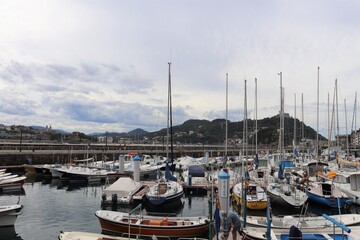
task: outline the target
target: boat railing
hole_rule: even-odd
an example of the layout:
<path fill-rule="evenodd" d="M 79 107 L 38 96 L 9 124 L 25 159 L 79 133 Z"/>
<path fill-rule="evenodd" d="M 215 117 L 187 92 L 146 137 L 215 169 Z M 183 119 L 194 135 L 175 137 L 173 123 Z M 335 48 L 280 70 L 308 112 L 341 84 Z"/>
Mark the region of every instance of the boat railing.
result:
<path fill-rule="evenodd" d="M 195 237 L 191 238 L 178 238 L 178 240 L 208 240 L 206 238 L 202 238 Z"/>

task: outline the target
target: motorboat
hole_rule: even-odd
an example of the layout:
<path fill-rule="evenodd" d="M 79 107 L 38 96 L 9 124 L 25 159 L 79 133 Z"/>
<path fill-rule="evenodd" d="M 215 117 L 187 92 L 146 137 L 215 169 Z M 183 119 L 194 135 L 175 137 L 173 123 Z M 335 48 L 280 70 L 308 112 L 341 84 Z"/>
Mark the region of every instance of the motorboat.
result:
<path fill-rule="evenodd" d="M 23 207 L 23 205 L 19 205 L 17 204 L 15 205 L 0 205 L 0 227 L 13 226 L 14 226 L 17 216 L 21 214 L 21 211 Z"/>
<path fill-rule="evenodd" d="M 138 238 L 121 237 L 117 236 L 112 236 L 103 234 L 86 232 L 73 231 L 67 232 L 60 231 L 60 235 L 58 237 L 59 240 L 104 240 L 134 240 Z"/>
<path fill-rule="evenodd" d="M 301 229 L 305 229 L 328 228 L 332 228 L 333 224 L 322 216 L 296 216 L 288 215 L 283 217 L 272 216 L 271 223 L 271 228 L 274 229 L 280 228 L 281 229 L 289 229 L 293 225 L 301 227 Z M 360 224 L 360 214 L 343 214 L 339 215 L 331 215 L 332 218 L 338 221 L 347 226 L 351 226 Z M 261 216 L 246 216 L 246 222 L 247 226 L 255 227 L 259 227 L 266 228 L 267 226 L 267 217 Z"/>
<path fill-rule="evenodd" d="M 108 204 L 112 204 L 127 205 L 131 204 L 133 200 L 133 196 L 144 188 L 146 186 L 136 181 L 129 177 L 121 177 L 111 185 L 103 190 L 102 199 L 102 203 Z"/>
<path fill-rule="evenodd" d="M 149 191 L 146 194 L 146 199 L 148 203 L 152 206 L 166 206 L 172 204 L 176 204 L 180 202 L 184 192 L 183 189 L 182 185 L 176 181 L 167 180 L 161 179 L 154 185 L 149 187 Z"/>

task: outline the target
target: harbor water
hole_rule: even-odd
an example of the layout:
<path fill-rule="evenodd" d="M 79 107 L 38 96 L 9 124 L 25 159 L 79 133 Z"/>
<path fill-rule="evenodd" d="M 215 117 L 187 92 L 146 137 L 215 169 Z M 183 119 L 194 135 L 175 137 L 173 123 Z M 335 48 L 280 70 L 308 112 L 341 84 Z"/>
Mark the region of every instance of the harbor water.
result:
<path fill-rule="evenodd" d="M 8 205 L 18 203 L 24 205 L 21 215 L 18 216 L 14 227 L 8 227 L 0 228 L 0 240 L 8 240 L 12 239 L 21 240 L 44 240 L 57 239 L 59 235 L 60 231 L 84 231 L 96 233 L 101 233 L 100 223 L 94 214 L 97 210 L 104 209 L 122 211 L 130 211 L 132 208 L 119 208 L 115 209 L 111 206 L 101 206 L 101 199 L 102 191 L 106 185 L 70 185 L 62 182 L 58 179 L 47 180 L 40 178 L 36 178 L 32 176 L 28 176 L 23 186 L 22 191 L 11 194 L 0 194 L 0 205 Z M 162 210 L 162 214 L 181 216 L 207 216 L 209 211 L 208 206 L 208 198 L 203 196 L 187 195 L 183 197 L 182 204 L 171 209 Z M 142 211 L 145 215 L 148 212 L 145 206 Z"/>
<path fill-rule="evenodd" d="M 8 240 L 12 239 L 21 240 L 45 240 L 56 239 L 59 235 L 60 231 L 83 231 L 97 233 L 101 233 L 100 223 L 94 214 L 97 210 L 104 209 L 122 211 L 130 211 L 132 208 L 117 208 L 101 205 L 101 194 L 106 185 L 71 185 L 64 183 L 57 179 L 44 179 L 33 176 L 28 176 L 21 191 L 11 194 L 0 194 L 0 205 L 8 205 L 18 203 L 24 205 L 21 215 L 18 216 L 14 227 L 10 227 L 0 228 L 0 240 Z M 205 195 L 192 195 L 188 194 L 183 196 L 182 205 L 166 209 L 158 210 L 159 214 L 164 214 L 180 216 L 208 216 L 209 212 L 209 198 Z M 310 203 L 308 207 L 307 212 L 314 215 L 328 214 L 351 213 L 359 213 L 359 207 L 351 206 L 346 209 L 331 209 Z M 289 209 L 285 209 L 281 206 L 272 206 L 272 215 L 295 215 L 300 213 L 300 210 Z M 253 211 L 247 210 L 247 215 L 265 215 L 265 211 Z M 154 210 L 147 210 L 145 206 L 141 211 L 145 215 Z M 234 207 L 233 210 L 238 212 L 241 210 Z"/>

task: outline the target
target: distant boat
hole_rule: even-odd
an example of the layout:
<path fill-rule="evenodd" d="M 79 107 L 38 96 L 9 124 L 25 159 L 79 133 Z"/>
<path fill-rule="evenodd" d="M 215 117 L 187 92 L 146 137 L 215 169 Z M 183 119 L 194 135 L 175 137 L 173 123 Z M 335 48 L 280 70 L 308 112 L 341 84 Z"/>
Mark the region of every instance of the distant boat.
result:
<path fill-rule="evenodd" d="M 95 213 L 99 220 L 102 230 L 108 232 L 118 234 L 127 233 L 145 236 L 151 236 L 171 238 L 174 237 L 200 237 L 208 234 L 209 228 L 209 219 L 206 217 L 164 217 L 140 215 L 128 215 L 127 213 L 112 211 L 100 210 Z"/>
<path fill-rule="evenodd" d="M 0 227 L 10 226 L 14 226 L 17 216 L 21 214 L 21 211 L 23 207 L 23 205 L 2 205 L 4 206 L 0 206 Z"/>
<path fill-rule="evenodd" d="M 0 180 L 0 192 L 11 192 L 20 190 L 22 187 L 26 178 L 26 176 L 16 176 L 14 177 Z"/>
<path fill-rule="evenodd" d="M 108 172 L 105 170 L 101 170 L 93 169 L 85 167 L 76 167 L 70 166 L 68 169 L 58 168 L 57 171 L 62 173 L 60 180 L 64 180 L 69 181 L 74 183 L 77 182 L 87 182 L 87 183 L 91 182 L 91 183 L 104 181 L 107 177 Z"/>

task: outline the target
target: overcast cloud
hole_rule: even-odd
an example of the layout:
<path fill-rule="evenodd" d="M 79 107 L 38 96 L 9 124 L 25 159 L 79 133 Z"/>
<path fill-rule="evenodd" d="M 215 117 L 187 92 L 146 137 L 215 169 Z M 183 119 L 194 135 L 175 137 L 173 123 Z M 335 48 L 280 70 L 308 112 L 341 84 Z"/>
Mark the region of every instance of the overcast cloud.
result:
<path fill-rule="evenodd" d="M 296 96 L 297 118 L 301 119 L 301 97 L 303 93 L 304 121 L 316 130 L 317 79 L 317 68 L 320 67 L 320 132 L 327 137 L 328 93 L 332 105 L 335 79 L 338 79 L 339 125 L 343 134 L 352 127 L 355 93 L 359 89 L 360 59 L 360 14 L 360 2 L 355 0 L 283 1 L 265 0 L 243 1 L 214 1 L 210 0 L 186 1 L 95 0 L 91 1 L 0 0 L 0 124 L 50 125 L 54 128 L 88 133 L 103 131 L 127 132 L 137 128 L 153 131 L 166 127 L 168 67 L 168 62 L 172 62 L 173 125 L 180 124 L 189 119 L 206 119 L 225 118 L 225 75 L 229 73 L 229 121 L 243 121 L 244 97 L 244 81 L 247 80 L 248 116 L 254 119 L 255 85 L 254 78 L 258 78 L 258 118 L 271 117 L 277 114 L 280 108 L 280 82 L 278 73 L 282 72 L 285 91 L 285 111 L 294 117 Z M 347 115 L 344 110 L 345 98 L 347 103 Z"/>

